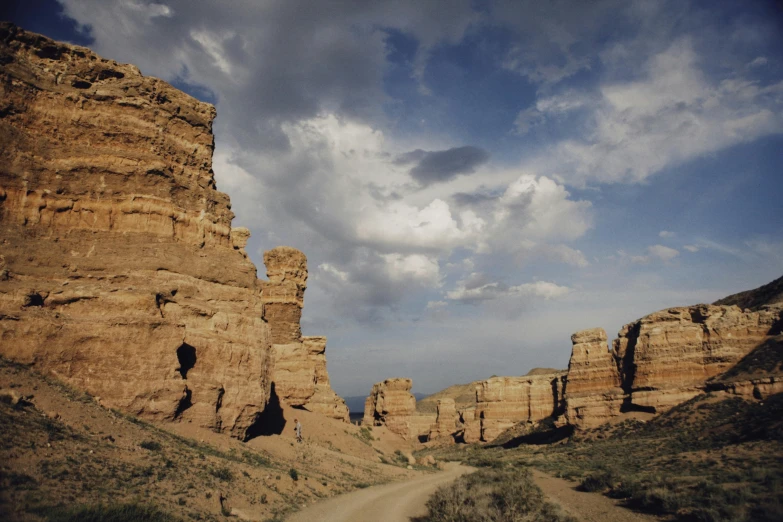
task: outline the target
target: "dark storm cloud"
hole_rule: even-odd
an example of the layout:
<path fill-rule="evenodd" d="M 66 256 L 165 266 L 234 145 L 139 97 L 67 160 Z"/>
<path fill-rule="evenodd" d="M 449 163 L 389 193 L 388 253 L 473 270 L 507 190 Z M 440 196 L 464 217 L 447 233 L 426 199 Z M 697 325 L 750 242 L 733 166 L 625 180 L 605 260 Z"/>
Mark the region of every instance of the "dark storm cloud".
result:
<path fill-rule="evenodd" d="M 496 201 L 501 195 L 501 193 L 493 194 L 495 193 L 479 192 L 468 193 L 460 192 L 452 195 L 451 198 L 458 206 L 476 206 Z"/>
<path fill-rule="evenodd" d="M 389 9 L 387 3 L 358 0 L 338 0 L 327 2 L 272 0 L 262 2 L 232 1 L 230 8 L 209 0 L 168 0 L 164 3 L 152 3 L 142 0 L 124 2 L 101 0 L 59 0 L 68 16 L 91 29 L 97 49 L 108 57 L 138 65 L 143 73 L 186 84 L 200 85 L 215 94 L 219 104 L 219 118 L 216 122 L 224 139 L 240 147 L 270 150 L 286 150 L 289 143 L 281 126 L 314 117 L 326 111 L 365 121 L 383 118 L 382 105 L 386 98 L 383 87 L 387 48 L 385 27 L 395 27 L 418 39 L 424 57 L 428 47 L 443 41 L 457 41 L 477 15 L 469 0 L 456 0 L 446 3 L 402 0 Z"/>
<path fill-rule="evenodd" d="M 489 158 L 488 152 L 478 147 L 472 146 L 462 146 L 440 151 L 425 151 L 418 149 L 399 155 L 393 162 L 397 165 L 416 164 L 410 171 L 410 175 L 421 184 L 426 185 L 450 180 L 461 174 L 472 174 L 478 166 L 487 162 Z"/>

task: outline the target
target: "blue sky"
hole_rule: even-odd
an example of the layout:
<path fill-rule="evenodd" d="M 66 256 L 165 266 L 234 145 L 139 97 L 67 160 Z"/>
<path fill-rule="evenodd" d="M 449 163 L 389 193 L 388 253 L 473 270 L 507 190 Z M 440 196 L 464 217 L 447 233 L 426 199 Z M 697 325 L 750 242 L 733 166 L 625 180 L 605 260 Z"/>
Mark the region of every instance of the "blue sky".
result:
<path fill-rule="evenodd" d="M 783 13 L 774 1 L 454 1 L 217 2 L 174 0 L 45 0 L 11 3 L 6 16 L 29 30 L 90 47 L 105 57 L 138 65 L 144 74 L 158 76 L 217 107 L 215 169 L 218 188 L 231 196 L 237 224 L 249 227 L 253 235 L 247 249 L 263 275 L 262 252 L 282 243 L 306 252 L 311 272 L 303 322 L 305 335 L 327 335 L 329 369 L 335 389 L 343 395 L 365 395 L 375 381 L 397 376 L 412 377 L 415 391 L 432 392 L 449 385 L 499 375 L 520 375 L 535 367 L 567 367 L 571 332 L 601 325 L 612 338 L 623 324 L 661 308 L 705 302 L 765 283 L 783 274 L 783 175 Z"/>

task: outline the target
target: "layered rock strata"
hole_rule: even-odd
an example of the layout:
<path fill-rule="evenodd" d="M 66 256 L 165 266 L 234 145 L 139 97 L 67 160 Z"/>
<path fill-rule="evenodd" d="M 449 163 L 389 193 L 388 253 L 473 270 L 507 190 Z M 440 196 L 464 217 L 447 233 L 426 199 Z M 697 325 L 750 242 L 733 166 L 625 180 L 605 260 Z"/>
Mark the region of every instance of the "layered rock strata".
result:
<path fill-rule="evenodd" d="M 597 426 L 605 422 L 610 418 L 619 414 L 624 400 L 624 394 L 616 361 L 608 349 L 607 335 L 602 327 L 574 333 L 571 338 L 572 348 L 565 387 L 566 417 L 568 423 L 579 428 L 589 428 Z"/>
<path fill-rule="evenodd" d="M 428 440 L 430 441 L 441 438 L 449 437 L 461 428 L 460 418 L 457 412 L 454 399 L 448 398 L 444 398 L 437 401 L 436 419 L 428 434 Z"/>
<path fill-rule="evenodd" d="M 736 306 L 696 305 L 698 306 L 672 308 L 653 313 L 623 327 L 614 343 L 614 355 L 617 361 L 623 387 L 628 396 L 630 406 L 660 413 L 702 392 L 707 380 L 725 372 L 766 340 L 780 322 L 783 305 L 764 306 L 758 311 L 742 310 Z"/>
<path fill-rule="evenodd" d="M 268 322 L 274 357 L 274 370 L 273 381 L 278 398 L 290 406 L 299 407 L 334 418 L 349 422 L 349 413 L 345 402 L 331 388 L 326 365 L 326 337 L 302 337 L 300 323 L 308 274 L 306 257 L 302 252 L 290 247 L 278 247 L 264 253 L 264 260 L 267 270 L 268 281 L 262 282 L 263 296 L 263 318 Z"/>
<path fill-rule="evenodd" d="M 366 400 L 362 426 L 385 426 L 391 431 L 407 440 L 417 436 L 423 430 L 423 426 L 411 426 L 414 417 L 416 417 L 415 406 L 416 402 L 415 398 L 410 392 L 412 385 L 411 379 L 403 378 L 391 378 L 375 384 Z"/>
<path fill-rule="evenodd" d="M 516 377 L 493 377 L 477 384 L 477 404 L 474 416 L 480 421 L 481 440 L 488 442 L 493 440 L 502 432 L 520 422 L 535 422 L 551 416 L 559 416 L 563 409 L 563 388 L 565 371 L 551 374 Z"/>
<path fill-rule="evenodd" d="M 3 23 L 0 27 L 0 255 L 0 354 L 20 362 L 31 364 L 97 396 L 103 404 L 150 418 L 189 421 L 243 438 L 267 403 L 271 383 L 270 328 L 262 319 L 261 289 L 254 267 L 243 250 L 248 234 L 247 229 L 232 229 L 229 197 L 216 190 L 212 167 L 214 107 L 190 97 L 158 79 L 142 76 L 137 68 L 101 58 L 85 48 L 62 44 Z"/>
<path fill-rule="evenodd" d="M 653 313 L 623 327 L 609 352 L 605 330 L 598 328 L 576 332 L 572 337 L 572 352 L 567 373 L 543 369 L 532 370 L 526 377 L 496 377 L 476 383 L 476 408 L 458 408 L 458 427 L 455 437 L 469 443 L 492 440 L 513 426 L 517 433 L 526 433 L 523 424 L 551 418 L 558 427 L 569 425 L 579 429 L 595 427 L 626 411 L 662 412 L 705 391 L 721 391 L 759 400 L 783 391 L 783 292 L 783 277 L 767 285 L 723 299 L 717 304 L 672 308 Z M 431 431 L 431 438 L 442 437 L 452 413 L 449 407 L 446 418 L 437 420 Z M 465 386 L 455 386 L 441 392 L 433 397 L 466 396 Z M 741 309 L 735 304 L 746 304 L 754 309 Z"/>

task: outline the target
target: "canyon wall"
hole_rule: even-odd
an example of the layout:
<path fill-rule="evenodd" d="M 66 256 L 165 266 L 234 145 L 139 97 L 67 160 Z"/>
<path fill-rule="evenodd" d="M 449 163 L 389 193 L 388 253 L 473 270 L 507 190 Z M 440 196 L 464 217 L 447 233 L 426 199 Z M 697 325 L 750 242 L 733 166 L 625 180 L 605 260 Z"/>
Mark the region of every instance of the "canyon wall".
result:
<path fill-rule="evenodd" d="M 0 22 L 0 341 L 0 355 L 36 367 L 98 397 L 102 404 L 153 419 L 190 422 L 245 439 L 274 393 L 286 403 L 347 421 L 348 409 L 330 387 L 325 358 L 326 338 L 301 336 L 300 319 L 307 277 L 306 258 L 302 253 L 284 246 L 264 254 L 269 281 L 258 281 L 255 267 L 244 250 L 250 231 L 231 227 L 233 217 L 228 196 L 216 190 L 212 168 L 214 107 L 184 94 L 161 80 L 142 76 L 136 67 L 104 59 L 85 48 L 63 44 Z"/>
<path fill-rule="evenodd" d="M 614 354 L 630 407 L 656 412 L 664 411 L 702 392 L 708 380 L 728 371 L 744 357 L 775 334 L 780 324 L 783 305 L 764 305 L 755 311 L 741 309 L 735 305 L 701 305 L 672 308 L 653 313 L 623 327 L 614 343 Z"/>
<path fill-rule="evenodd" d="M 718 304 L 671 308 L 650 314 L 623 327 L 609 350 L 607 335 L 601 327 L 572 334 L 572 349 L 568 371 L 534 370 L 524 377 L 496 377 L 471 384 L 476 390 L 475 409 L 464 404 L 454 409 L 450 396 L 468 397 L 466 385 L 455 386 L 434 395 L 430 402 L 437 402 L 438 417 L 430 432 L 429 440 L 444 440 L 447 433 L 467 443 L 491 441 L 511 428 L 507 434 L 523 435 L 527 430 L 522 428 L 548 418 L 554 421 L 554 426 L 571 426 L 577 429 L 589 429 L 600 425 L 625 412 L 636 411 L 660 413 L 705 391 L 720 391 L 760 400 L 783 390 L 783 277 L 763 287 L 723 299 Z M 754 309 L 740 309 L 737 304 L 751 304 Z"/>
<path fill-rule="evenodd" d="M 326 366 L 326 337 L 302 337 L 300 323 L 308 274 L 306 257 L 302 252 L 290 247 L 278 247 L 264 253 L 268 281 L 261 282 L 263 298 L 263 316 L 269 326 L 274 359 L 274 371 L 272 379 L 278 398 L 287 404 L 349 422 L 349 413 L 344 401 L 331 388 Z"/>
<path fill-rule="evenodd" d="M 228 196 L 216 190 L 212 168 L 214 107 L 190 97 L 158 79 L 142 76 L 137 68 L 101 58 L 85 48 L 62 44 L 3 23 L 0 29 L 0 354 L 50 373 L 100 398 L 101 403 L 150 418 L 190 421 L 243 438 L 268 401 L 271 379 L 270 334 L 262 315 L 263 302 L 255 268 L 243 250 L 249 231 L 230 227 L 233 218 Z"/>
<path fill-rule="evenodd" d="M 502 432 L 520 422 L 533 423 L 552 416 L 559 416 L 563 409 L 563 385 L 565 372 L 560 371 L 555 373 L 517 377 L 494 377 L 478 383 L 477 390 L 477 404 L 474 416 L 480 423 L 481 440 L 488 442 L 493 440 Z"/>

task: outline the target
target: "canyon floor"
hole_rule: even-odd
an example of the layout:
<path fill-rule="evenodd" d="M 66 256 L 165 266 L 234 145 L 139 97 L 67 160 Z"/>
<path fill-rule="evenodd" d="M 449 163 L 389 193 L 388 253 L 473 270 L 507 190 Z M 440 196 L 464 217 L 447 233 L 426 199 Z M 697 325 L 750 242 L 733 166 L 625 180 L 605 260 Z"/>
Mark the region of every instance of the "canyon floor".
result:
<path fill-rule="evenodd" d="M 534 468 L 539 471 L 536 482 L 552 500 L 562 504 L 566 511 L 584 520 L 613 520 L 590 512 L 597 494 L 605 496 L 604 509 L 611 505 L 621 506 L 628 517 L 635 511 L 661 517 L 666 520 L 727 522 L 732 521 L 771 522 L 783 519 L 783 394 L 773 395 L 762 401 L 751 401 L 723 393 L 705 393 L 660 415 L 629 414 L 603 426 L 562 437 L 557 431 L 543 431 L 500 441 L 496 444 L 452 446 L 425 451 L 441 459 L 459 461 L 479 468 L 494 469 Z"/>
<path fill-rule="evenodd" d="M 186 423 L 149 423 L 101 406 L 95 398 L 65 386 L 56 380 L 42 377 L 24 366 L 0 360 L 0 494 L 0 520 L 58 520 L 74 516 L 79 519 L 79 507 L 145 509 L 153 505 L 164 521 L 167 513 L 176 515 L 177 519 L 218 520 L 229 514 L 247 520 L 280 520 L 293 512 L 322 499 L 378 484 L 432 475 L 437 469 L 421 467 L 408 469 L 409 444 L 378 426 L 371 431 L 302 410 L 283 408 L 282 414 L 288 422 L 280 435 L 260 436 L 245 443 Z M 292 419 L 296 417 L 303 423 L 305 443 L 295 443 Z"/>
<path fill-rule="evenodd" d="M 409 522 L 417 517 L 424 517 L 427 513 L 426 502 L 437 489 L 452 482 L 461 475 L 473 471 L 473 468 L 450 462 L 444 471 L 432 475 L 415 478 L 402 482 L 372 487 L 364 490 L 353 492 L 323 501 L 291 516 L 287 522 L 364 522 L 370 520 L 374 522 Z"/>
<path fill-rule="evenodd" d="M 113 509 L 146 510 L 147 520 L 292 520 L 427 520 L 425 503 L 434 491 L 471 469 L 458 462 L 480 469 L 507 470 L 534 468 L 533 478 L 549 501 L 559 506 L 566 515 L 582 521 L 733 520 L 773 521 L 783 519 L 783 393 L 757 403 L 722 393 L 704 394 L 659 416 L 634 412 L 606 425 L 562 438 L 547 431 L 504 439 L 489 445 L 457 445 L 419 449 L 417 457 L 432 455 L 445 463 L 445 471 L 417 466 L 409 470 L 406 455 L 415 448 L 381 426 L 369 430 L 301 410 L 284 407 L 281 415 L 289 422 L 281 434 L 257 437 L 245 443 L 186 423 L 149 423 L 101 406 L 95 398 L 34 373 L 28 367 L 0 360 L 0 436 L 0 518 L 4 520 L 78 520 L 89 514 Z M 304 424 L 306 442 L 296 444 L 290 421 L 297 416 Z"/>

